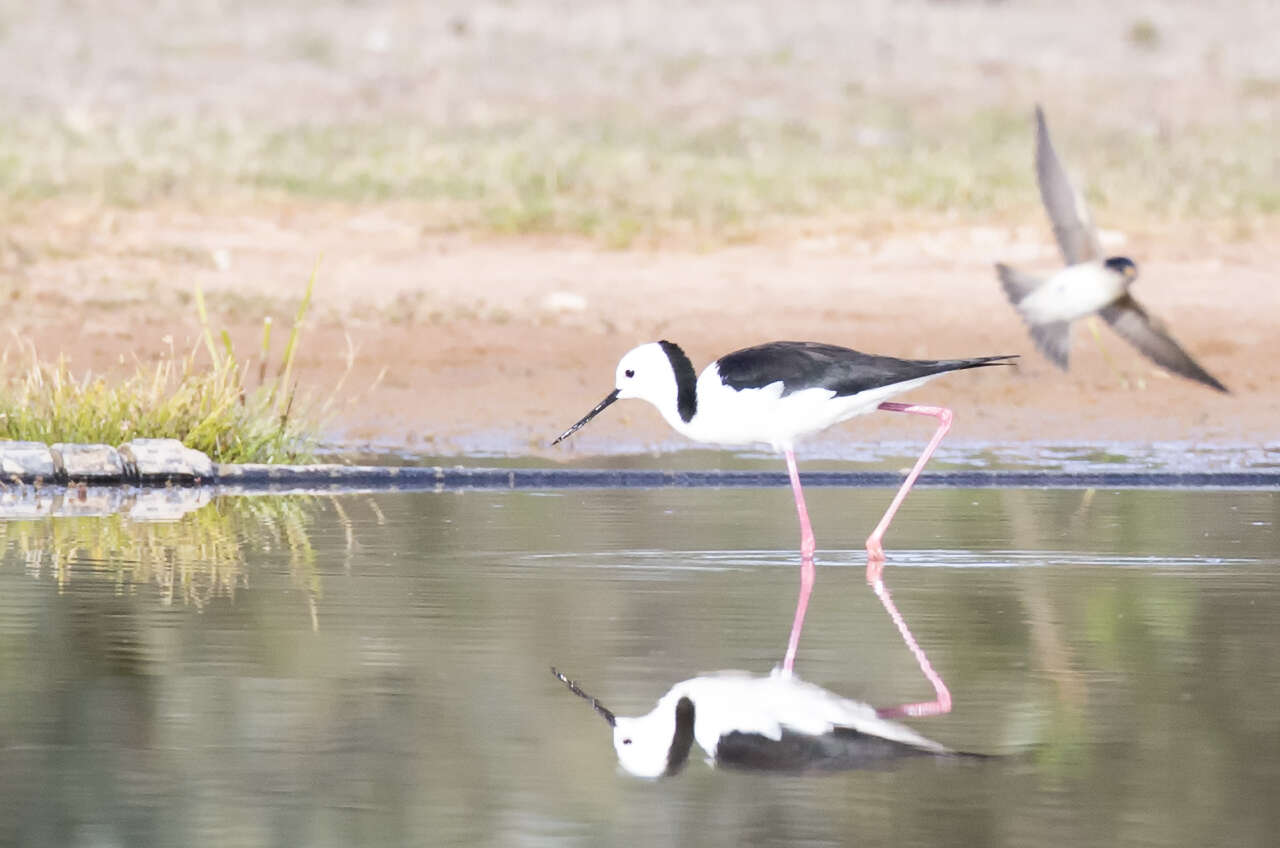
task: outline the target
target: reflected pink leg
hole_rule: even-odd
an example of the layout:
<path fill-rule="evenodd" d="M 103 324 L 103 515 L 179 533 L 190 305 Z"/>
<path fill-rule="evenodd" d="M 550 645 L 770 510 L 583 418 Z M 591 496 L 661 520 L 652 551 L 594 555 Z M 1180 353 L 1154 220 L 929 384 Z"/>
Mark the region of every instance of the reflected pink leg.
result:
<path fill-rule="evenodd" d="M 892 600 L 889 593 L 882 580 L 876 578 L 871 584 L 874 591 L 891 617 L 905 643 L 916 659 L 922 672 L 935 689 L 936 701 L 904 704 L 898 707 L 877 709 L 877 714 L 883 718 L 902 717 L 925 717 L 946 714 L 951 710 L 951 696 L 948 689 L 938 673 L 932 667 L 925 653 L 918 645 Z"/>
<path fill-rule="evenodd" d="M 785 455 L 801 528 L 801 586 L 792 628 L 783 664 L 783 670 L 788 674 L 792 672 L 807 606 L 814 582 L 815 572 L 814 560 L 815 542 L 805 503 L 793 452 L 787 449 Z"/>
<path fill-rule="evenodd" d="M 880 410 L 926 415 L 939 419 L 939 425 L 933 437 L 915 464 L 882 518 L 866 542 L 868 560 L 867 571 L 867 582 L 874 582 L 880 578 L 885 558 L 882 545 L 882 539 L 894 515 L 924 467 L 950 428 L 953 417 L 952 411 L 946 408 L 885 402 L 878 405 Z"/>

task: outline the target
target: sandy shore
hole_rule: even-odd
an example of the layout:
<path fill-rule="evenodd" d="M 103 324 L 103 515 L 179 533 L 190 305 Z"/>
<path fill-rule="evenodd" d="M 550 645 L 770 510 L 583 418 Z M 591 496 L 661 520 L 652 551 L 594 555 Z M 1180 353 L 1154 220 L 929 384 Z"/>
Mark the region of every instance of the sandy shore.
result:
<path fill-rule="evenodd" d="M 1041 227 L 969 228 L 915 233 L 872 241 L 838 237 L 790 240 L 710 251 L 610 251 L 583 243 L 530 239 L 506 241 L 421 233 L 408 210 L 288 209 L 214 214 L 178 210 L 94 211 L 52 206 L 9 234 L 11 246 L 43 239 L 46 256 L 25 266 L 12 247 L 3 256 L 22 277 L 6 308 L 7 327 L 45 352 L 65 351 L 77 369 L 105 370 L 162 351 L 169 335 L 180 349 L 196 339 L 193 286 L 205 289 L 216 326 L 227 326 L 242 353 L 255 351 L 263 315 L 273 315 L 280 340 L 317 254 L 323 249 L 315 305 L 304 334 L 299 376 L 305 392 L 329 394 L 354 352 L 354 365 L 336 398 L 330 428 L 337 438 L 436 453 L 479 451 L 543 453 L 550 439 L 610 391 L 616 358 L 637 343 L 664 337 L 681 343 L 699 367 L 721 353 L 769 339 L 814 339 L 904 357 L 947 357 L 997 353 L 1023 354 L 1018 367 L 953 375 L 914 393 L 915 400 L 955 407 L 954 442 L 1168 441 L 1254 444 L 1280 439 L 1280 375 L 1275 328 L 1280 322 L 1276 242 L 1240 244 L 1148 239 L 1113 245 L 1140 262 L 1139 297 L 1201 362 L 1233 390 L 1228 397 L 1165 375 L 1105 329 L 1105 345 L 1130 385 L 1113 376 L 1083 325 L 1075 329 L 1073 370 L 1064 375 L 1039 356 L 995 283 L 990 264 L 998 259 L 1045 271 L 1056 266 L 1054 249 Z M 569 443 L 570 453 L 641 450 L 682 445 L 647 404 L 617 406 Z M 881 413 L 850 423 L 830 436 L 837 441 L 924 438 L 930 425 Z"/>

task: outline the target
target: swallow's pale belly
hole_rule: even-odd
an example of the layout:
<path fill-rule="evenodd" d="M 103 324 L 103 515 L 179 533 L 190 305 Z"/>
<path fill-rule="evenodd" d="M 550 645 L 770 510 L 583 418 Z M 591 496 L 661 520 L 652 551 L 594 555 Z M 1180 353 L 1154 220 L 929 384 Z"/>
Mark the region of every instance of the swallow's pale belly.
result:
<path fill-rule="evenodd" d="M 1080 263 L 1066 268 L 1049 278 L 1033 292 L 1018 303 L 1018 309 L 1032 325 L 1063 321 L 1071 321 L 1094 313 L 1113 302 L 1125 292 L 1124 278 L 1099 263 Z"/>

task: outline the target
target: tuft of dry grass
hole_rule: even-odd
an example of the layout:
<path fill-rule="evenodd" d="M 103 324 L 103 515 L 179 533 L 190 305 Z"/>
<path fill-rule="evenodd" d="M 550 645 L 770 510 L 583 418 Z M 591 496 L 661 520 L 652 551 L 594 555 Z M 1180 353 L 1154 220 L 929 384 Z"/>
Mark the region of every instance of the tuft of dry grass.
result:
<path fill-rule="evenodd" d="M 225 330 L 216 341 L 200 290 L 195 299 L 203 334 L 191 351 L 179 355 L 169 338 L 169 351 L 152 364 L 137 359 L 134 372 L 116 381 L 89 372 L 76 376 L 64 356 L 44 361 L 33 344 L 19 340 L 0 355 L 0 439 L 117 444 L 135 438 L 175 438 L 221 462 L 294 462 L 312 459 L 320 421 L 327 404 L 301 409 L 293 373 L 302 326 L 309 307 L 315 281 L 314 271 L 298 307 L 287 343 L 277 364 L 271 364 L 271 320 L 265 319 L 260 354 L 240 361 Z M 341 380 L 328 399 L 337 395 Z"/>

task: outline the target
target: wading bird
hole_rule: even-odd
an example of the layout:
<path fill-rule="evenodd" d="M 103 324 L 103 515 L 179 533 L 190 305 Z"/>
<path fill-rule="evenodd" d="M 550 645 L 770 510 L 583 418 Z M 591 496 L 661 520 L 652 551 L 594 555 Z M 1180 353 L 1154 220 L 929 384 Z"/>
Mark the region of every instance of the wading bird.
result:
<path fill-rule="evenodd" d="M 813 580 L 815 542 L 794 457 L 795 442 L 855 416 L 879 410 L 925 415 L 938 419 L 937 430 L 866 542 L 868 582 L 878 582 L 884 561 L 882 539 L 894 515 L 923 468 L 950 427 L 953 416 L 948 408 L 887 402 L 891 399 L 948 372 L 1009 363 L 1015 356 L 1000 355 L 966 359 L 912 360 L 867 354 L 839 346 L 810 342 L 778 341 L 747 348 L 722 356 L 697 375 L 689 358 L 677 344 L 664 340 L 638 346 L 624 355 L 616 367 L 614 390 L 551 444 L 567 438 L 619 399 L 638 398 L 653 404 L 675 430 L 696 441 L 727 447 L 764 444 L 785 455 L 801 530 L 801 590 L 783 668 L 791 672 Z"/>
<path fill-rule="evenodd" d="M 619 717 L 553 667 L 551 672 L 574 693 L 587 700 L 612 729 L 614 746 L 621 768 L 634 775 L 652 778 L 673 775 L 685 766 L 695 741 L 715 765 L 770 771 L 827 771 L 866 768 L 911 755 L 957 756 L 955 752 L 904 725 L 882 718 L 872 706 L 844 698 L 779 670 L 762 677 L 734 670 L 702 675 L 674 685 L 649 714 L 637 717 Z"/>

